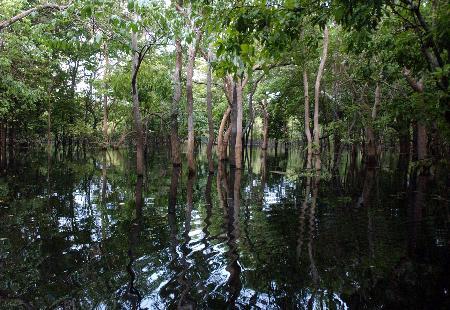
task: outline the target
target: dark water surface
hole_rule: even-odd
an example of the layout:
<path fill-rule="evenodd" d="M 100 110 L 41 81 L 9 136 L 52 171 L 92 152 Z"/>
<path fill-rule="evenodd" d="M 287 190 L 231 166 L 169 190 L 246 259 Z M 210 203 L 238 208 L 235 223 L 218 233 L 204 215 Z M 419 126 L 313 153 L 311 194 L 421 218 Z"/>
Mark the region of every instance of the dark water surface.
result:
<path fill-rule="evenodd" d="M 44 152 L 21 155 L 0 180 L 0 309 L 93 309 L 164 309 L 168 308 L 231 309 L 450 309 L 449 223 L 448 171 L 437 170 L 430 176 L 406 175 L 396 162 L 395 156 L 385 156 L 381 167 L 375 170 L 365 169 L 359 164 L 343 160 L 341 169 L 334 173 L 328 172 L 326 160 L 322 179 L 311 177 L 304 169 L 303 155 L 294 150 L 276 155 L 271 152 L 264 157 L 256 149 L 251 155 L 251 164 L 239 173 L 222 165 L 214 175 L 209 175 L 203 150 L 198 158 L 199 170 L 195 178 L 188 179 L 185 167 L 173 171 L 166 153 L 151 154 L 144 181 L 134 175 L 134 155 L 124 150 L 64 158 L 60 155 L 49 160 Z"/>

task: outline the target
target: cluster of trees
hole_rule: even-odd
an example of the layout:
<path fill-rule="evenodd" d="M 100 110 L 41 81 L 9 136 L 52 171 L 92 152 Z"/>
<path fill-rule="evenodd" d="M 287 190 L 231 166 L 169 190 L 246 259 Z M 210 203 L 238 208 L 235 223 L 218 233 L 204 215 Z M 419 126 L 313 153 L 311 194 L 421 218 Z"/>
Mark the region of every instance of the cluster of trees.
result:
<path fill-rule="evenodd" d="M 260 140 L 262 149 L 267 149 L 269 141 L 289 143 L 298 140 L 306 141 L 307 155 L 314 156 L 316 169 L 320 168 L 320 153 L 325 147 L 335 152 L 334 167 L 338 167 L 342 152 L 349 149 L 353 154 L 360 145 L 367 163 L 375 164 L 383 148 L 395 147 L 403 158 L 412 158 L 424 163 L 430 158 L 443 158 L 449 149 L 450 102 L 448 93 L 450 12 L 448 2 L 439 0 L 327 1 L 292 0 L 210 1 L 147 1 L 77 0 L 64 3 L 41 3 L 37 1 L 7 0 L 2 2 L 0 14 L 0 129 L 1 160 L 3 167 L 18 145 L 27 145 L 40 141 L 71 151 L 91 144 L 105 148 L 118 147 L 128 141 L 136 146 L 138 175 L 144 174 L 144 160 L 147 149 L 159 143 L 170 143 L 172 163 L 176 166 L 181 164 L 180 141 L 185 140 L 189 171 L 195 172 L 195 143 L 205 137 L 208 141 L 209 170 L 213 172 L 213 145 L 217 144 L 217 159 L 227 159 L 238 169 L 243 167 L 243 148 Z"/>

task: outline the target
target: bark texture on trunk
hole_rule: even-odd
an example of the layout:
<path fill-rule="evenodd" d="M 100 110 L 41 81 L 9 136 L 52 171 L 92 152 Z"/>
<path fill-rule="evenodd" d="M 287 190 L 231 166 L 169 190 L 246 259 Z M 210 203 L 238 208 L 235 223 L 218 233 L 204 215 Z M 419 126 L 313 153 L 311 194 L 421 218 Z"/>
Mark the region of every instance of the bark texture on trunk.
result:
<path fill-rule="evenodd" d="M 107 93 L 108 89 L 108 85 L 107 81 L 109 72 L 109 57 L 107 44 L 105 42 L 104 47 L 104 59 L 105 57 L 104 79 L 103 84 L 104 82 L 104 90 L 105 92 L 103 100 L 103 122 L 102 127 L 104 144 L 103 147 L 106 148 L 109 146 L 108 127 L 108 97 Z"/>
<path fill-rule="evenodd" d="M 420 160 L 427 158 L 428 144 L 428 137 L 427 130 L 426 126 L 423 121 L 417 119 L 417 123 L 414 138 L 414 152 L 415 150 L 414 158 Z M 412 89 L 419 94 L 423 94 L 424 90 L 424 86 L 422 78 L 418 81 L 411 76 L 410 70 L 405 67 L 402 72 L 406 80 Z"/>
<path fill-rule="evenodd" d="M 427 154 L 428 136 L 426 127 L 422 122 L 418 122 L 417 127 L 417 159 L 419 160 L 423 160 L 427 158 Z"/>
<path fill-rule="evenodd" d="M 229 106 L 223 115 L 219 129 L 217 143 L 217 154 L 220 161 L 227 159 L 227 148 L 228 138 L 226 132 L 225 134 L 225 129 L 231 112 L 231 108 Z"/>
<path fill-rule="evenodd" d="M 173 78 L 174 82 L 174 92 L 171 109 L 171 132 L 170 136 L 171 146 L 171 153 L 172 163 L 175 167 L 181 165 L 180 147 L 179 143 L 178 130 L 179 125 L 178 124 L 179 105 L 180 103 L 182 89 L 181 82 L 182 56 L 183 58 L 182 51 L 181 41 L 178 37 L 175 42 L 176 52 L 175 69 Z"/>
<path fill-rule="evenodd" d="M 323 52 L 322 57 L 317 74 L 315 85 L 315 90 L 314 121 L 314 131 L 315 155 L 317 156 L 316 161 L 316 169 L 320 169 L 320 151 L 319 128 L 319 109 L 320 87 L 321 81 L 323 74 L 328 52 L 328 39 L 329 41 L 328 33 L 328 29 L 325 25 L 324 33 L 323 46 Z"/>
<path fill-rule="evenodd" d="M 237 111 L 236 120 L 236 130 L 235 153 L 235 162 L 237 170 L 242 168 L 243 148 L 242 144 L 243 134 L 242 136 L 243 130 L 243 103 L 242 85 L 239 79 L 236 83 L 236 113 Z"/>
<path fill-rule="evenodd" d="M 263 99 L 263 104 L 262 102 L 263 108 L 263 138 L 262 145 L 261 147 L 263 151 L 267 150 L 268 146 L 268 142 L 269 120 L 269 116 L 267 104 L 267 99 Z"/>
<path fill-rule="evenodd" d="M 137 84 L 137 76 L 141 61 L 142 61 L 137 45 L 137 34 L 133 31 L 132 36 L 131 44 L 133 53 L 132 66 L 132 73 L 131 85 L 132 89 L 133 111 L 134 124 L 136 135 L 136 149 L 137 153 L 136 162 L 136 171 L 138 176 L 144 176 L 144 137 L 141 114 L 140 112 L 139 99 Z"/>
<path fill-rule="evenodd" d="M 306 68 L 303 72 L 304 95 L 304 111 L 305 129 L 305 133 L 307 140 L 307 152 L 308 156 L 312 156 L 312 137 L 310 129 L 310 110 L 309 105 L 310 107 L 309 96 L 309 89 L 308 78 L 306 70 Z"/>
<path fill-rule="evenodd" d="M 232 98 L 231 102 L 232 102 L 231 108 L 230 119 L 230 124 L 231 132 L 230 130 L 229 149 L 229 157 L 230 165 L 234 167 L 236 166 L 236 155 L 235 151 L 237 132 L 237 94 L 236 83 L 237 82 L 233 81 L 231 82 L 232 88 Z M 229 79 L 232 80 L 231 76 Z"/>
<path fill-rule="evenodd" d="M 193 75 L 195 59 L 196 54 L 198 45 L 201 38 L 201 34 L 199 31 L 196 36 L 195 42 L 189 47 L 188 54 L 187 72 L 186 83 L 187 106 L 188 118 L 188 130 L 187 153 L 188 168 L 191 174 L 196 171 L 195 154 L 194 155 L 195 147 L 194 120 L 193 111 Z"/>
<path fill-rule="evenodd" d="M 209 135 L 207 148 L 208 168 L 210 173 L 214 172 L 214 164 L 212 156 L 212 150 L 214 142 L 214 128 L 212 112 L 212 75 L 211 60 L 212 54 L 210 50 L 208 53 L 208 59 L 209 65 L 208 63 L 207 82 L 207 94 L 206 99 L 207 107 L 208 127 Z"/>

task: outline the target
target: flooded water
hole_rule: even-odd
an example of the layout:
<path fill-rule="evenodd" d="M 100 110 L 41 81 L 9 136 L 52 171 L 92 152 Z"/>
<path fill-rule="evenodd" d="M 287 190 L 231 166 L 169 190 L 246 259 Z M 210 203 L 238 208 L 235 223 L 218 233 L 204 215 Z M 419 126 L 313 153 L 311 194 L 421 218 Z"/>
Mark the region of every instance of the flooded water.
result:
<path fill-rule="evenodd" d="M 237 172 L 222 164 L 213 175 L 209 175 L 203 149 L 198 158 L 199 170 L 195 178 L 188 178 L 185 167 L 173 170 L 166 153 L 151 154 L 144 179 L 138 179 L 134 173 L 134 155 L 125 150 L 68 157 L 59 156 L 48 159 L 45 152 L 21 154 L 0 181 L 0 308 L 11 309 L 146 309 L 304 309 L 450 309 L 449 222 L 448 171 L 436 169 L 431 176 L 416 176 L 402 171 L 394 156 L 385 156 L 379 169 L 364 169 L 359 163 L 343 160 L 340 169 L 329 171 L 326 159 L 321 179 L 311 176 L 304 168 L 303 154 L 295 150 L 276 155 L 271 151 L 265 155 L 254 149 L 245 170 Z"/>

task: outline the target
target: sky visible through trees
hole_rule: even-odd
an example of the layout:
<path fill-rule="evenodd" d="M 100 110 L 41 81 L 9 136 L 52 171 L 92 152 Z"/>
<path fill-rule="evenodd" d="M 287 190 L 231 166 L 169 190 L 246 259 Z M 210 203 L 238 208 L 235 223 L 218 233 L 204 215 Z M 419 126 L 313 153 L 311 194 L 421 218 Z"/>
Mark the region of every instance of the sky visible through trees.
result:
<path fill-rule="evenodd" d="M 319 1 L 313 0 L 119 0 L 0 0 L 0 219 L 4 225 L 0 233 L 0 300 L 9 307 L 73 309 L 102 307 L 219 308 L 316 308 L 320 307 L 442 309 L 449 307 L 449 283 L 442 277 L 448 270 L 450 115 L 449 76 L 450 3 L 440 0 Z M 80 290 L 95 272 L 101 273 L 101 291 Z M 60 272 L 68 276 L 53 275 L 47 269 L 55 259 Z M 407 300 L 405 296 L 421 291 L 422 298 Z M 334 244 L 329 256 L 323 252 L 328 241 Z M 26 270 L 22 278 L 12 274 L 17 269 Z M 353 210 L 357 215 L 350 219 L 344 210 Z M 356 225 L 354 237 L 350 231 L 346 225 Z M 387 204 L 384 195 L 395 198 Z M 421 283 L 432 283 L 424 291 Z M 284 258 L 278 265 L 276 255 Z M 347 250 L 344 240 L 350 237 Z M 287 249 L 274 250 L 271 245 Z"/>

